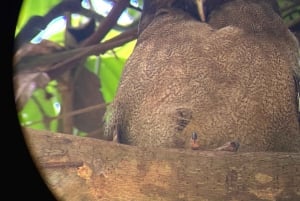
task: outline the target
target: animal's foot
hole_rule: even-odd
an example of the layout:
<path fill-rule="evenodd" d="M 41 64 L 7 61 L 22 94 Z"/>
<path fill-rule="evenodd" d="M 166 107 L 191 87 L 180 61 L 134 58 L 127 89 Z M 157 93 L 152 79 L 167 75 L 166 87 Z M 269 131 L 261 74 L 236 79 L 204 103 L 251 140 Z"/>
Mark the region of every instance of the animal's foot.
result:
<path fill-rule="evenodd" d="M 227 151 L 234 152 L 238 151 L 240 145 L 239 142 L 234 141 L 230 141 L 224 144 L 224 145 L 217 148 L 214 150 L 221 151 Z"/>
<path fill-rule="evenodd" d="M 112 141 L 116 143 L 120 143 L 120 139 L 119 134 L 116 128 L 113 132 L 113 140 Z"/>
<path fill-rule="evenodd" d="M 199 142 L 198 144 L 197 139 L 198 137 L 196 132 L 193 132 L 191 138 L 191 149 L 196 150 L 198 150 L 200 147 Z"/>

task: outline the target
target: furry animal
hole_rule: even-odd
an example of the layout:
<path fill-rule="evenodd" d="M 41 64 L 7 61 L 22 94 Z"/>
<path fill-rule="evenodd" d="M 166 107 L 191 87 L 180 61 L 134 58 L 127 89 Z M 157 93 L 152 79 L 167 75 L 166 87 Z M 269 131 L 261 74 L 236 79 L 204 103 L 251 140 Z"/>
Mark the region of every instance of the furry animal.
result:
<path fill-rule="evenodd" d="M 116 138 L 121 143 L 145 147 L 189 148 L 192 133 L 197 133 L 198 145 L 204 149 L 214 149 L 229 141 L 239 141 L 241 151 L 300 151 L 300 137 L 294 76 L 299 77 L 298 48 L 298 43 L 277 12 L 275 1 L 269 0 L 224 0 L 222 4 L 208 7 L 213 8 L 207 15 L 207 22 L 201 22 L 191 15 L 185 10 L 171 7 L 159 9 L 149 23 L 145 25 L 137 40 L 137 44 L 124 69 L 116 97 L 106 113 L 107 119 L 105 133 Z"/>

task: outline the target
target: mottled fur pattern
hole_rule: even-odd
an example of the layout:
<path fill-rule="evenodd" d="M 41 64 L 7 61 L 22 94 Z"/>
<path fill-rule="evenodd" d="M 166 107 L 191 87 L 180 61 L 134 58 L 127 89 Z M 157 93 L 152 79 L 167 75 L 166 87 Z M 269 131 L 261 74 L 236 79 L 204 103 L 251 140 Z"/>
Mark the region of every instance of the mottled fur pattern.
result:
<path fill-rule="evenodd" d="M 120 142 L 126 144 L 149 147 L 188 148 L 193 131 L 198 134 L 199 143 L 202 148 L 212 149 L 220 146 L 229 141 L 235 140 L 240 142 L 240 151 L 300 151 L 300 135 L 297 114 L 296 95 L 293 77 L 299 68 L 298 59 L 298 43 L 276 12 L 272 9 L 271 0 L 258 1 L 254 0 L 234 0 L 228 1 L 211 12 L 206 23 L 201 22 L 179 9 L 172 8 L 156 13 L 155 17 L 139 36 L 137 44 L 125 67 L 115 99 L 107 113 L 110 117 L 107 123 L 105 131 L 107 135 L 117 135 Z"/>

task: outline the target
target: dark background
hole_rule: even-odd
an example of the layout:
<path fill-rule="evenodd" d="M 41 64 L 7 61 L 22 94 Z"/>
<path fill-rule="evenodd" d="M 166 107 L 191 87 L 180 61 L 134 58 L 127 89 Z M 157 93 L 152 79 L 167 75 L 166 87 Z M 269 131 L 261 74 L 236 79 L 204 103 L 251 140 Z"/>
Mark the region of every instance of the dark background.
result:
<path fill-rule="evenodd" d="M 3 179 L 2 182 L 2 190 L 1 197 L 6 197 L 7 200 L 39 200 L 44 201 L 51 200 L 55 200 L 53 196 L 47 187 L 36 168 L 27 149 L 19 124 L 14 100 L 14 96 L 12 78 L 12 64 L 14 40 L 14 34 L 19 12 L 22 2 L 21 0 L 11 0 L 13 1 L 8 1 L 2 4 L 1 13 L 2 27 L 0 32 L 2 37 L 1 54 L 1 69 L 5 71 L 0 73 L 2 85 L 1 95 L 2 117 L 0 121 L 4 127 L 2 130 L 1 151 L 1 155 L 4 160 L 1 160 L 1 174 Z M 3 192 L 8 195 L 2 195 Z"/>

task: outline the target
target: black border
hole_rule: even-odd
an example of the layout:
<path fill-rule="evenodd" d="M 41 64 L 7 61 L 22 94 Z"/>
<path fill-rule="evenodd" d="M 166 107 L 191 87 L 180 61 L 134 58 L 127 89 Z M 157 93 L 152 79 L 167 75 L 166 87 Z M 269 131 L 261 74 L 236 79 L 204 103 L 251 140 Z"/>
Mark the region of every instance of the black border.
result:
<path fill-rule="evenodd" d="M 1 102 L 2 109 L 1 112 L 1 121 L 4 128 L 0 130 L 2 131 L 2 142 L 1 146 L 2 150 L 1 155 L 4 159 L 1 163 L 2 175 L 5 179 L 1 188 L 8 189 L 1 191 L 8 196 L 2 194 L 1 197 L 8 197 L 9 200 L 39 200 L 48 201 L 56 200 L 44 182 L 32 160 L 23 137 L 22 131 L 19 124 L 14 97 L 12 77 L 13 71 L 12 64 L 14 41 L 14 34 L 17 20 L 22 3 L 22 0 L 10 0 L 12 1 L 7 1 L 2 5 L 1 20 L 2 18 L 1 29 L 2 41 L 1 60 L 2 62 L 1 69 L 5 71 L 0 73 L 2 85 Z"/>

